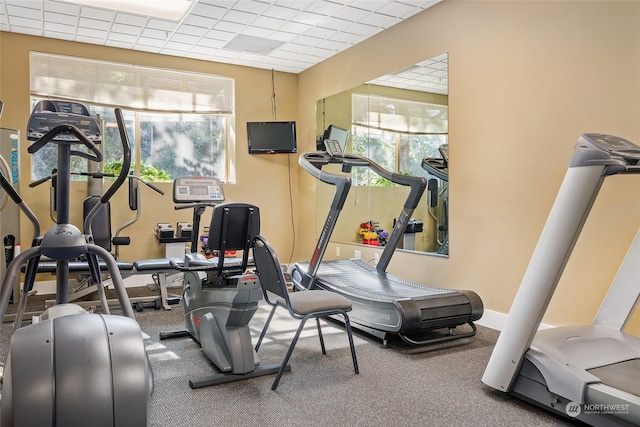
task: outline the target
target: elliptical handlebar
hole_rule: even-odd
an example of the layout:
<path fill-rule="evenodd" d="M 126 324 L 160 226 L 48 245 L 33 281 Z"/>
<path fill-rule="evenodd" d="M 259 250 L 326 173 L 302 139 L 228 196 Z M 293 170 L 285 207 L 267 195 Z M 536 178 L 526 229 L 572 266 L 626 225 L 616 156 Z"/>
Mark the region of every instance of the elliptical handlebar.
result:
<path fill-rule="evenodd" d="M 114 110 L 123 150 L 123 166 L 116 180 L 100 199 L 100 203 L 97 203 L 86 216 L 84 230 L 85 234 L 91 234 L 91 224 L 94 218 L 102 207 L 102 206 L 106 204 L 120 187 L 121 187 L 128 177 L 131 163 L 131 145 L 127 133 L 121 108 L 116 108 Z"/>
<path fill-rule="evenodd" d="M 96 145 L 91 141 L 75 126 L 67 124 L 55 126 L 26 149 L 30 154 L 34 154 L 42 148 L 55 137 L 62 133 L 69 132 L 76 136 L 80 142 L 88 148 L 93 154 L 76 151 L 71 151 L 72 154 L 97 162 L 101 162 L 103 159 L 102 153 Z"/>
<path fill-rule="evenodd" d="M 128 177 L 131 163 L 131 147 L 125 125 L 121 108 L 116 108 L 114 110 L 123 150 L 123 166 L 118 177 L 114 183 L 105 193 L 101 199 L 101 203 L 105 204 L 122 185 Z"/>

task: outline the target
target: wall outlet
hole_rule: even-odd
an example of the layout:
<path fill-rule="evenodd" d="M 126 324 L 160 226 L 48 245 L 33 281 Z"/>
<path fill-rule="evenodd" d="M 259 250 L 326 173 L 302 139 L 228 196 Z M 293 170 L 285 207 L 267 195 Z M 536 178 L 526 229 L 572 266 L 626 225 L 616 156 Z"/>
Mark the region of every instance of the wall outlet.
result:
<path fill-rule="evenodd" d="M 340 247 L 338 246 L 336 246 L 336 257 L 340 257 Z"/>
<path fill-rule="evenodd" d="M 361 251 L 359 250 L 354 250 L 354 257 L 358 259 L 360 259 L 362 255 L 361 256 Z"/>
<path fill-rule="evenodd" d="M 378 263 L 380 258 L 380 254 L 377 252 L 375 252 L 374 255 L 374 259 L 376 266 Z"/>

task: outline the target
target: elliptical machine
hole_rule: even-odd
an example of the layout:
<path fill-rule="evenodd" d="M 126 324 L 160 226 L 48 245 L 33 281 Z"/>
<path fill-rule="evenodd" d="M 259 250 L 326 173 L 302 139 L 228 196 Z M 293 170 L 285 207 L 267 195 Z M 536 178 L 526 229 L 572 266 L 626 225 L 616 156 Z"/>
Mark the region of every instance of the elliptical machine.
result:
<path fill-rule="evenodd" d="M 3 371 L 0 407 L 0 424 L 4 426 L 84 426 L 88 424 L 103 427 L 148 425 L 153 378 L 140 327 L 136 321 L 116 262 L 108 251 L 93 243 L 91 235 L 86 235 L 69 222 L 70 174 L 71 156 L 78 156 L 94 161 L 101 161 L 102 154 L 95 144 L 101 141 L 99 133 L 85 134 L 98 126 L 83 105 L 73 102 L 45 101 L 35 107 L 29 122 L 28 136 L 35 141 L 27 150 L 31 155 L 50 143 L 57 145 L 58 187 L 58 222 L 41 237 L 34 238 L 33 246 L 15 257 L 9 265 L 0 290 L 0 318 L 4 320 L 13 284 L 19 277 L 21 265 L 27 263 L 24 287 Z M 91 274 L 99 278 L 98 258 L 105 261 L 125 317 L 88 313 L 78 305 L 68 303 L 69 260 L 85 254 L 91 266 Z M 57 261 L 56 284 L 56 305 L 35 317 L 32 324 L 22 327 L 22 316 L 28 295 L 34 284 L 37 265 L 41 255 Z M 127 178 L 131 157 L 131 150 L 120 108 L 115 108 L 115 112 L 123 149 L 125 166 L 118 178 L 94 209 L 98 210 L 108 201 Z M 4 177 L 0 174 L 0 184 L 34 225 L 35 235 L 39 234 L 39 221 Z M 75 145 L 85 145 L 87 152 L 74 149 Z"/>
<path fill-rule="evenodd" d="M 248 324 L 256 311 L 262 296 L 261 286 L 256 274 L 248 272 L 250 248 L 254 237 L 260 233 L 259 207 L 243 203 L 225 202 L 222 184 L 216 177 L 179 177 L 174 181 L 173 196 L 177 209 L 193 208 L 193 226 L 191 238 L 191 252 L 186 254 L 183 266 L 174 259 L 170 261 L 173 268 L 184 273 L 183 292 L 184 314 L 187 330 L 160 333 L 160 339 L 190 336 L 199 343 L 204 353 L 221 372 L 188 381 L 193 389 L 278 373 L 281 364 L 260 366 L 259 359 L 252 343 Z M 210 260 L 198 253 L 198 237 L 201 217 L 207 207 L 213 208 L 207 242 L 208 249 L 218 255 Z M 225 258 L 226 251 L 242 251 L 242 259 Z"/>

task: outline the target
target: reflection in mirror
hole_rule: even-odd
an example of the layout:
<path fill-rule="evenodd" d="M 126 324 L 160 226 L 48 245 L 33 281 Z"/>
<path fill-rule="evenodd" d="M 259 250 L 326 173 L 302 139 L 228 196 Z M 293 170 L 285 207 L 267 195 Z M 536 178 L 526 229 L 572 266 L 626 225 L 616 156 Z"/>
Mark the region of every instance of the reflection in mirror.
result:
<path fill-rule="evenodd" d="M 343 138 L 342 130 L 348 132 L 343 148 L 345 152 L 358 154 L 370 158 L 389 170 L 401 174 L 423 176 L 428 180 L 427 188 L 397 249 L 448 256 L 448 216 L 448 54 L 443 54 L 398 71 L 372 80 L 350 90 L 319 100 L 317 104 L 317 149 L 325 151 L 324 140 L 329 133 Z M 352 175 L 353 185 L 332 235 L 332 241 L 357 244 L 385 245 L 385 232 L 390 234 L 409 191 L 406 187 L 396 186 L 365 168 L 354 168 Z M 317 201 L 316 230 L 319 234 L 335 190 L 330 186 L 318 182 L 316 186 Z"/>

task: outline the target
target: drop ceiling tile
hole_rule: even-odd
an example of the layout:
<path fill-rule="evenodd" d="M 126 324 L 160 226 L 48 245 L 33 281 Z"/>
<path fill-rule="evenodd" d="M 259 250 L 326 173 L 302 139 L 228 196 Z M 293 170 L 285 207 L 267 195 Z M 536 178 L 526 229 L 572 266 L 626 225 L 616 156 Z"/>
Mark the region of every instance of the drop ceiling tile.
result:
<path fill-rule="evenodd" d="M 138 26 L 126 25 L 118 23 L 114 23 L 111 28 L 111 31 L 117 33 L 130 35 L 135 36 L 139 36 L 143 32 L 143 28 Z"/>
<path fill-rule="evenodd" d="M 14 32 L 18 32 L 22 34 L 37 36 L 42 36 L 43 32 L 40 26 L 39 25 L 29 26 L 11 25 L 10 30 L 10 31 Z"/>
<path fill-rule="evenodd" d="M 289 20 L 299 13 L 299 10 L 281 6 L 279 3 L 268 8 L 263 14 L 263 16 L 278 18 L 285 20 Z"/>
<path fill-rule="evenodd" d="M 327 41 L 331 41 L 338 42 L 343 44 L 343 49 L 355 44 L 359 43 L 362 39 L 359 35 L 350 34 L 350 33 L 341 32 L 333 35 L 327 38 Z"/>
<path fill-rule="evenodd" d="M 318 38 L 325 39 L 330 37 L 336 34 L 338 32 L 337 31 L 325 28 L 318 27 L 314 27 L 305 32 L 305 35 Z"/>
<path fill-rule="evenodd" d="M 184 18 L 182 26 L 186 25 L 195 27 L 208 29 L 215 25 L 215 24 L 219 20 L 202 16 L 197 16 L 191 15 Z"/>
<path fill-rule="evenodd" d="M 342 31 L 352 34 L 358 35 L 364 39 L 370 37 L 380 31 L 379 27 L 354 22 Z"/>
<path fill-rule="evenodd" d="M 268 38 L 272 33 L 272 31 L 268 29 L 250 26 L 243 30 L 241 34 L 254 36 L 255 37 L 264 38 Z"/>
<path fill-rule="evenodd" d="M 326 16 L 316 14 L 307 12 L 306 11 L 302 11 L 292 18 L 291 21 L 305 24 L 313 26 L 317 25 L 325 19 L 326 19 Z"/>
<path fill-rule="evenodd" d="M 75 16 L 49 12 L 44 11 L 44 20 L 47 22 L 62 24 L 69 25 L 76 25 L 77 19 Z"/>
<path fill-rule="evenodd" d="M 414 11 L 415 9 L 413 6 L 405 4 L 399 2 L 397 3 L 388 3 L 376 11 L 376 13 L 384 14 L 389 16 L 393 16 L 398 18 L 402 18 Z"/>
<path fill-rule="evenodd" d="M 179 56 L 184 56 L 184 54 L 190 50 L 191 46 L 190 44 L 177 42 L 172 39 L 172 40 L 168 41 L 162 50 L 178 51 L 183 53 Z"/>
<path fill-rule="evenodd" d="M 166 40 L 168 37 L 168 33 L 167 31 L 151 29 L 147 28 L 148 29 L 143 30 L 141 34 L 141 36 L 147 38 L 151 38 L 161 40 Z"/>
<path fill-rule="evenodd" d="M 172 42 L 176 42 L 181 43 L 185 45 L 193 46 L 194 45 L 199 41 L 200 37 L 185 34 L 175 33 L 171 36 L 170 41 Z"/>
<path fill-rule="evenodd" d="M 50 1 L 43 4 L 44 10 L 46 11 L 77 16 L 80 10 L 80 6 L 76 4 L 65 2 Z"/>
<path fill-rule="evenodd" d="M 12 29 L 14 26 L 19 27 L 33 28 L 34 30 L 38 29 L 38 30 L 42 31 L 42 22 L 38 19 L 23 18 L 18 16 L 9 16 L 9 26 L 10 24 Z"/>
<path fill-rule="evenodd" d="M 109 36 L 108 38 L 109 42 L 117 42 L 121 43 L 132 44 L 131 45 L 135 43 L 137 39 L 137 36 L 133 35 L 114 32 L 110 32 Z"/>
<path fill-rule="evenodd" d="M 115 11 L 112 11 L 104 9 L 100 9 L 91 7 L 83 6 L 80 11 L 80 16 L 86 18 L 87 18 L 112 22 L 116 15 Z"/>
<path fill-rule="evenodd" d="M 192 7 L 190 15 L 201 16 L 213 19 L 221 19 L 227 13 L 228 9 L 227 7 L 223 7 L 205 4 L 201 0 Z M 228 5 L 231 2 L 227 2 Z"/>
<path fill-rule="evenodd" d="M 111 39 L 107 42 L 109 42 L 109 46 L 111 46 L 124 49 L 129 49 L 133 48 L 134 44 L 132 43 L 124 42 L 116 40 L 111 40 Z"/>
<path fill-rule="evenodd" d="M 282 19 L 263 16 L 258 16 L 251 25 L 267 29 L 276 30 L 280 28 L 288 22 Z"/>
<path fill-rule="evenodd" d="M 370 14 L 361 20 L 361 23 L 367 24 L 383 28 L 392 26 L 401 21 L 400 19 L 386 15 L 380 14 Z"/>
<path fill-rule="evenodd" d="M 44 29 L 45 33 L 48 32 L 58 33 L 65 34 L 75 34 L 75 28 L 64 24 L 60 24 L 52 22 L 45 22 L 44 25 Z"/>
<path fill-rule="evenodd" d="M 136 46 L 140 45 L 141 46 L 153 47 L 160 48 L 166 43 L 166 40 L 162 39 L 147 37 L 139 37 L 136 43 Z"/>
<path fill-rule="evenodd" d="M 340 12 L 335 16 L 337 16 L 343 19 L 349 20 L 354 22 L 358 22 L 366 16 L 372 12 L 366 10 L 360 9 L 356 7 L 346 6 L 340 10 Z"/>
<path fill-rule="evenodd" d="M 329 16 L 334 14 L 344 8 L 344 6 L 340 4 L 332 2 L 326 1 L 328 2 L 313 2 L 304 10 L 311 13 L 315 13 L 321 15 Z"/>
<path fill-rule="evenodd" d="M 43 34 L 45 38 L 46 37 L 53 38 L 65 40 L 74 40 L 74 34 L 72 33 L 66 33 L 54 31 L 49 31 L 45 30 Z"/>
<path fill-rule="evenodd" d="M 217 29 L 212 29 L 206 34 L 205 38 L 207 39 L 211 39 L 228 41 L 232 39 L 235 35 L 235 33 L 231 31 L 225 31 Z"/>
<path fill-rule="evenodd" d="M 238 34 L 242 32 L 247 26 L 243 24 L 234 23 L 227 21 L 220 21 L 213 27 L 217 30 L 229 32 L 234 34 Z"/>
<path fill-rule="evenodd" d="M 223 21 L 239 24 L 249 25 L 249 24 L 253 23 L 258 16 L 257 14 L 251 13 L 235 10 L 230 10 L 224 16 Z"/>
<path fill-rule="evenodd" d="M 263 1 L 245 0 L 236 2 L 233 6 L 234 10 L 246 12 L 259 15 L 263 14 L 271 6 Z"/>
<path fill-rule="evenodd" d="M 20 18 L 29 18 L 33 19 L 33 18 L 38 16 L 41 10 L 24 7 L 10 5 L 6 5 L 8 14 L 12 19 L 13 17 Z"/>
<path fill-rule="evenodd" d="M 197 26 L 182 24 L 177 28 L 176 33 L 181 34 L 189 35 L 191 36 L 195 36 L 199 38 L 207 34 L 208 28 L 201 27 Z"/>
<path fill-rule="evenodd" d="M 228 41 L 226 40 L 220 40 L 205 38 L 204 38 L 199 41 L 198 45 L 199 47 L 214 48 L 219 49 L 225 46 Z"/>
<path fill-rule="evenodd" d="M 138 15 L 136 15 L 125 13 L 117 13 L 114 22 L 125 25 L 136 26 L 141 27 L 145 26 L 149 19 L 149 18 Z"/>
<path fill-rule="evenodd" d="M 158 30 L 173 32 L 177 28 L 177 24 L 175 22 L 157 19 L 150 19 L 146 25 L 147 28 Z"/>
<path fill-rule="evenodd" d="M 285 41 L 288 42 L 293 40 L 297 38 L 298 36 L 299 35 L 283 31 L 277 31 L 279 30 L 275 31 L 271 34 L 270 38 L 277 40 Z"/>
<path fill-rule="evenodd" d="M 78 28 L 76 33 L 78 37 L 99 39 L 104 41 L 108 35 L 108 31 L 101 30 L 94 28 L 83 28 Z"/>
<path fill-rule="evenodd" d="M 306 24 L 296 22 L 292 22 L 290 21 L 282 26 L 279 30 L 297 34 L 304 34 L 305 32 L 310 30 L 313 26 Z"/>

